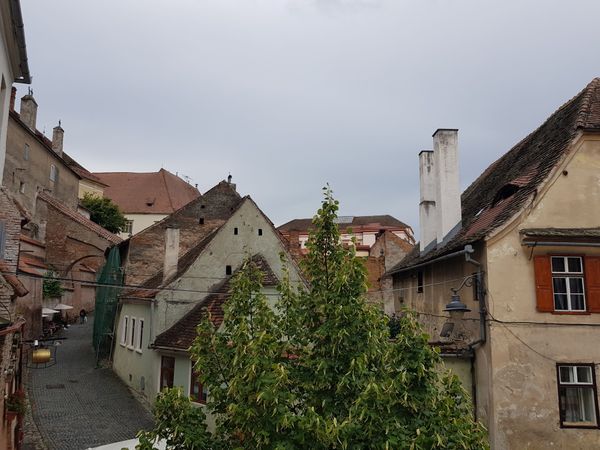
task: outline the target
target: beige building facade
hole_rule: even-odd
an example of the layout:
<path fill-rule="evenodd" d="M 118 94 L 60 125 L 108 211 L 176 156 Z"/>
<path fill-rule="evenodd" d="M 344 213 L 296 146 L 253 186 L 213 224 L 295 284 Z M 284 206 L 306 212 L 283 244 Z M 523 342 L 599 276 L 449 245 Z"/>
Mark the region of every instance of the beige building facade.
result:
<path fill-rule="evenodd" d="M 460 373 L 474 400 L 477 417 L 488 427 L 491 446 L 495 449 L 600 448 L 599 398 L 597 385 L 600 351 L 594 343 L 600 336 L 600 212 L 596 206 L 600 204 L 600 79 L 595 79 L 580 93 L 560 108 L 543 124 L 487 169 L 462 195 L 459 225 L 442 234 L 432 223 L 421 223 L 422 235 L 433 237 L 431 242 L 426 242 L 388 273 L 393 277 L 395 293 L 392 308 L 398 312 L 404 307 L 416 310 L 433 343 Z M 437 215 L 438 199 L 422 196 L 422 208 L 429 208 L 425 217 Z M 461 304 L 451 302 L 453 288 L 460 297 Z M 433 165 L 431 173 L 449 169 Z M 442 130 L 455 136 L 455 130 Z"/>
<path fill-rule="evenodd" d="M 195 335 L 196 326 L 203 319 L 206 307 L 217 317 L 222 317 L 222 306 L 227 296 L 230 279 L 249 257 L 266 273 L 263 291 L 272 298 L 278 294 L 274 284 L 282 277 L 284 266 L 280 257 L 282 253 L 288 256 L 291 282 L 300 283 L 300 274 L 274 226 L 250 197 L 240 197 L 227 183 L 222 183 L 181 210 L 122 244 L 123 264 L 127 283 L 135 282 L 141 288 L 122 294 L 120 302 L 120 309 L 115 321 L 116 336 L 113 357 L 113 369 L 120 378 L 149 402 L 153 401 L 158 392 L 165 387 L 179 386 L 199 404 L 206 402 L 206 394 L 192 370 L 192 363 L 188 350 Z M 160 258 L 159 268 L 142 265 L 141 255 L 154 255 L 153 260 Z M 146 274 L 145 280 L 137 282 L 127 280 L 138 280 L 141 270 Z M 151 238 L 159 229 L 163 240 Z"/>

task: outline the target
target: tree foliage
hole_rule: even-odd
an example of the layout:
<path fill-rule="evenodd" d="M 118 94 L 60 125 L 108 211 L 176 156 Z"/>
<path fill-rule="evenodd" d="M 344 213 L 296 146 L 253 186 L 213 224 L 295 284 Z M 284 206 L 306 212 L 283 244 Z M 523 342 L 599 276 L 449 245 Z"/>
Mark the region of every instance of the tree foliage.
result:
<path fill-rule="evenodd" d="M 441 369 L 441 360 L 437 351 L 429 346 L 428 340 L 412 313 L 407 312 L 394 319 L 396 338 L 391 340 L 388 318 L 365 301 L 366 275 L 364 265 L 352 249 L 342 247 L 336 221 L 338 204 L 326 188 L 324 201 L 313 221 L 315 226 L 307 245 L 309 252 L 301 264 L 310 286 L 294 286 L 286 273 L 279 287 L 279 297 L 274 306 L 261 289 L 261 272 L 249 259 L 233 279 L 231 295 L 224 307 L 223 323 L 218 330 L 209 314 L 200 326 L 191 353 L 202 382 L 209 390 L 208 410 L 216 419 L 215 433 L 210 434 L 197 422 L 197 428 L 203 430 L 187 448 L 278 449 L 486 449 L 484 428 L 473 420 L 470 402 L 458 379 Z M 172 430 L 179 423 L 161 415 L 158 405 L 163 405 L 174 395 L 171 390 L 160 395 L 157 405 L 158 427 L 148 435 L 151 439 L 164 436 L 160 430 Z M 172 408 L 182 408 L 173 401 Z"/>
<path fill-rule="evenodd" d="M 43 279 L 42 288 L 43 294 L 43 298 L 59 298 L 62 296 L 63 290 L 61 282 L 58 278 L 58 274 L 54 271 L 55 270 L 51 268 L 44 274 Z"/>
<path fill-rule="evenodd" d="M 123 231 L 125 228 L 127 220 L 114 202 L 108 198 L 98 196 L 88 192 L 84 194 L 81 204 L 90 211 L 90 219 L 114 234 Z"/>

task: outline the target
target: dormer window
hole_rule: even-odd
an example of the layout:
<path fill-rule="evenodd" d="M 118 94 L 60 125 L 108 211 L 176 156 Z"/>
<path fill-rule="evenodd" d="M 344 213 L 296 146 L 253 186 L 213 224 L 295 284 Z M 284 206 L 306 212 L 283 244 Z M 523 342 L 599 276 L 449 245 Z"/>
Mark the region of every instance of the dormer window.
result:
<path fill-rule="evenodd" d="M 514 195 L 520 188 L 520 187 L 512 183 L 508 183 L 501 188 L 496 194 L 491 205 L 494 206 L 500 202 Z"/>

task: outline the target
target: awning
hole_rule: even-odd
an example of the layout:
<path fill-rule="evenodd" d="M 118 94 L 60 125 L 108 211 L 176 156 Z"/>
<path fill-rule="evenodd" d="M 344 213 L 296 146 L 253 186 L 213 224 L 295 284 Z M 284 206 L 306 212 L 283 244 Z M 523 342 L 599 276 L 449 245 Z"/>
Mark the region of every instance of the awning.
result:
<path fill-rule="evenodd" d="M 44 307 L 42 309 L 42 315 L 50 315 L 60 312 L 57 310 Z"/>

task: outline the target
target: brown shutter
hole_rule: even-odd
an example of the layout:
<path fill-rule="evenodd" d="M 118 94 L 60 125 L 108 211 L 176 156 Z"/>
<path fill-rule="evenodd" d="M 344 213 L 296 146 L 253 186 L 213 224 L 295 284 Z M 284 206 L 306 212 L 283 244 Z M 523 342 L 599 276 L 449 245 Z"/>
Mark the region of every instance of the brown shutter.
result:
<path fill-rule="evenodd" d="M 551 264 L 551 257 L 547 255 L 534 256 L 535 281 L 536 283 L 536 304 L 538 312 L 554 312 L 554 303 L 552 283 Z"/>
<path fill-rule="evenodd" d="M 587 311 L 594 313 L 600 313 L 600 257 L 596 256 L 586 256 L 584 259 L 585 283 L 586 287 L 586 293 Z"/>

